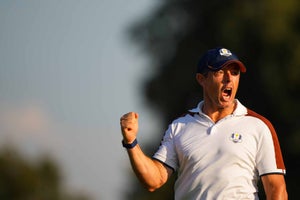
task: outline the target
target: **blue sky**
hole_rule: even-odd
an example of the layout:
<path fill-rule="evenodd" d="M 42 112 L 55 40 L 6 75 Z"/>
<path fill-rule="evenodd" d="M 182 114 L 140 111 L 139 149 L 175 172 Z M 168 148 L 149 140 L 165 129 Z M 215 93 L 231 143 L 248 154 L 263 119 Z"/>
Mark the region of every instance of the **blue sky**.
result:
<path fill-rule="evenodd" d="M 138 44 L 134 44 L 128 40 L 127 30 L 133 23 L 146 16 L 157 6 L 157 2 L 149 0 L 87 0 L 53 0 L 49 1 L 31 0 L 18 1 L 10 0 L 1 0 L 0 5 L 0 144 L 12 143 L 29 158 L 33 158 L 47 152 L 56 159 L 64 174 L 67 187 L 91 194 L 96 199 L 118 200 L 129 187 L 131 173 L 126 152 L 121 146 L 121 136 L 119 126 L 119 118 L 123 113 L 133 110 L 140 113 L 140 130 L 139 139 L 142 144 L 151 141 L 151 133 L 157 125 L 158 121 L 155 116 L 145 105 L 141 90 L 141 85 L 143 81 L 151 72 L 147 56 L 139 51 Z"/>

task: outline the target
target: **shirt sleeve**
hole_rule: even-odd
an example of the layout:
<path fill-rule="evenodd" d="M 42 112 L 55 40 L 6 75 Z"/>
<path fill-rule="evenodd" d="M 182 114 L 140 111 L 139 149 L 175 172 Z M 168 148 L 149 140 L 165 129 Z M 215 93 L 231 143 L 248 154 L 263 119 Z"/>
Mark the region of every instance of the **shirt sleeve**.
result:
<path fill-rule="evenodd" d="M 178 166 L 178 161 L 174 143 L 174 136 L 172 133 L 172 126 L 171 124 L 165 133 L 161 143 L 157 151 L 153 156 L 153 158 L 161 162 L 170 167 L 175 171 L 177 170 Z"/>
<path fill-rule="evenodd" d="M 285 174 L 285 168 L 279 143 L 276 132 L 272 125 L 269 121 L 265 122 L 266 126 L 263 127 L 261 137 L 258 146 L 258 150 L 256 158 L 257 168 L 260 176 L 267 174 L 277 173 L 284 174 Z"/>

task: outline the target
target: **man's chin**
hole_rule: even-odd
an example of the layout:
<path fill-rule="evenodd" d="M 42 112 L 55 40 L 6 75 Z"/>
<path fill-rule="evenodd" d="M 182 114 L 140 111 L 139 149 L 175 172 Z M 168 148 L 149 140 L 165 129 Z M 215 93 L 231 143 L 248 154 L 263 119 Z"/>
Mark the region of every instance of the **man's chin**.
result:
<path fill-rule="evenodd" d="M 219 107 L 218 105 L 219 109 L 222 109 L 231 108 L 235 101 L 233 100 L 229 100 L 227 101 L 223 100 L 219 102 Z"/>

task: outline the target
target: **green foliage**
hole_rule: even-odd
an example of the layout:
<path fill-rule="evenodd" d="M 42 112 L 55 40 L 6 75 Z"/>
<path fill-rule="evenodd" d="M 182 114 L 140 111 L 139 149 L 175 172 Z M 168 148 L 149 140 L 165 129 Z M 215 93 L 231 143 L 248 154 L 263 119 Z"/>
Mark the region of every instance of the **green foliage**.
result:
<path fill-rule="evenodd" d="M 36 162 L 30 162 L 24 158 L 14 150 L 9 147 L 1 150 L 0 153 L 0 199 L 3 200 L 87 200 L 88 198 L 83 195 L 70 195 L 66 193 L 63 189 L 62 182 L 62 178 L 59 170 L 54 161 L 47 157 L 43 157 Z"/>
<path fill-rule="evenodd" d="M 145 94 L 150 105 L 159 112 L 166 125 L 190 108 L 194 107 L 202 97 L 202 92 L 195 80 L 195 67 L 200 56 L 208 49 L 218 46 L 223 46 L 230 49 L 236 53 L 247 67 L 247 73 L 242 75 L 239 92 L 237 98 L 248 107 L 269 118 L 277 130 L 287 169 L 287 184 L 290 200 L 299 198 L 298 192 L 294 186 L 299 178 L 299 164 L 297 160 L 300 154 L 300 128 L 299 124 L 300 100 L 300 30 L 299 26 L 300 20 L 300 10 L 299 1 L 295 0 L 280 1 L 276 0 L 226 0 L 222 1 L 216 0 L 205 1 L 193 0 L 173 0 L 164 2 L 150 17 L 145 19 L 131 28 L 131 37 L 151 57 L 153 69 L 156 73 L 145 82 Z M 162 195 L 160 199 L 165 199 Z"/>

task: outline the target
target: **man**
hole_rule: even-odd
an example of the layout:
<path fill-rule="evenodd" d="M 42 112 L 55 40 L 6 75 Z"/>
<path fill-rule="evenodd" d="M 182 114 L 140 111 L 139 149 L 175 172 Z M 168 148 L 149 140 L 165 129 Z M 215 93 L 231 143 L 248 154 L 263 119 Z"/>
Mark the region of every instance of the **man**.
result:
<path fill-rule="evenodd" d="M 152 158 L 145 155 L 138 144 L 136 139 L 138 131 L 138 114 L 133 112 L 128 113 L 121 117 L 120 122 L 123 138 L 123 146 L 127 149 L 133 170 L 141 182 L 147 187 L 149 191 L 153 191 L 164 184 L 175 170 L 178 175 L 175 185 L 175 199 L 193 200 L 238 199 L 258 199 L 258 192 L 257 183 L 260 177 L 268 200 L 287 200 L 287 192 L 284 177 L 285 169 L 279 144 L 276 133 L 271 123 L 265 118 L 246 108 L 235 98 L 239 83 L 240 72 L 246 72 L 245 66 L 230 50 L 223 48 L 216 48 L 206 52 L 199 61 L 197 68 L 196 80 L 203 89 L 203 100 L 196 108 L 189 111 L 189 113 L 173 121 L 166 132 L 158 150 Z"/>

